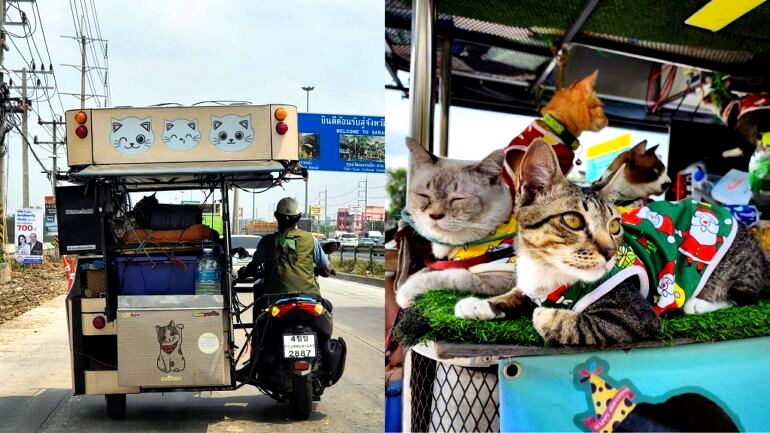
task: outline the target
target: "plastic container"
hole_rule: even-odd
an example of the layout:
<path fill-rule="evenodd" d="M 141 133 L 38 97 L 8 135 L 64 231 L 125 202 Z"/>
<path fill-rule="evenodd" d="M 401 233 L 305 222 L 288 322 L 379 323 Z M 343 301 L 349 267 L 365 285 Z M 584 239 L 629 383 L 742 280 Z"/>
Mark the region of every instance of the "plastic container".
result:
<path fill-rule="evenodd" d="M 392 380 L 387 382 L 386 381 L 385 402 L 385 432 L 390 433 L 402 432 L 402 380 Z"/>
<path fill-rule="evenodd" d="M 119 294 L 124 295 L 190 295 L 195 294 L 195 269 L 197 257 L 193 256 L 177 256 L 172 259 L 164 256 L 147 258 L 149 257 L 135 257 L 118 257 L 114 259 L 118 274 L 119 288 Z"/>
<path fill-rule="evenodd" d="M 216 295 L 221 294 L 221 272 L 219 263 L 217 259 L 213 254 L 213 249 L 208 246 L 203 249 L 204 253 L 197 261 L 195 275 L 195 295 Z"/>

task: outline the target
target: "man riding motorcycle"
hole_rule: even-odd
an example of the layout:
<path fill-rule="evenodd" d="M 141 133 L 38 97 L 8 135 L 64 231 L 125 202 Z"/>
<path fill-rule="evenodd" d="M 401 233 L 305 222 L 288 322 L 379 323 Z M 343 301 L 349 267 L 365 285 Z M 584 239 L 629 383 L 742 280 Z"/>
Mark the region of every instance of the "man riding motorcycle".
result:
<path fill-rule="evenodd" d="M 294 198 L 287 197 L 280 200 L 277 205 L 274 214 L 278 224 L 278 231 L 261 239 L 251 262 L 239 271 L 239 278 L 244 278 L 250 276 L 257 276 L 259 266 L 263 264 L 264 282 L 264 294 L 275 294 L 291 292 L 299 292 L 321 294 L 316 278 L 316 274 L 327 277 L 333 273 L 330 263 L 318 240 L 308 232 L 298 229 L 296 226 L 301 216 L 298 203 Z"/>

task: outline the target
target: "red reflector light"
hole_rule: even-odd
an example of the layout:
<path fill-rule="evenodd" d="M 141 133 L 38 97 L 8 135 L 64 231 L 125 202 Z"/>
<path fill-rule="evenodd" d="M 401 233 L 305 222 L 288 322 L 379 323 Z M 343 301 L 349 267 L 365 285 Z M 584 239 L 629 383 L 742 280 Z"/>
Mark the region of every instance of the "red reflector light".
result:
<path fill-rule="evenodd" d="M 289 128 L 288 125 L 283 122 L 280 122 L 276 124 L 276 132 L 281 135 L 283 135 L 287 132 Z"/>
<path fill-rule="evenodd" d="M 82 139 L 86 137 L 88 134 L 88 130 L 86 126 L 82 125 L 81 125 L 76 128 L 75 133 L 78 137 Z"/>
<path fill-rule="evenodd" d="M 294 363 L 294 370 L 304 371 L 309 369 L 310 368 L 310 364 L 307 362 L 306 362 L 299 361 Z"/>
<path fill-rule="evenodd" d="M 106 326 L 106 322 L 103 316 L 98 316 L 93 319 L 92 323 L 95 329 L 102 329 Z"/>

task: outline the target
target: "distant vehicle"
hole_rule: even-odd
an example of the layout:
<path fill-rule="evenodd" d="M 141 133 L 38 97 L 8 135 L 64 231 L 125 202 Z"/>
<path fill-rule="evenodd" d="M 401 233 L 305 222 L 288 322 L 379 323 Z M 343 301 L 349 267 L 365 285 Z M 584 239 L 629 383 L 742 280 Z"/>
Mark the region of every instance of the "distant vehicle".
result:
<path fill-rule="evenodd" d="M 249 257 L 239 258 L 236 254 L 232 259 L 233 272 L 237 273 L 240 268 L 249 264 L 256 250 L 258 244 L 262 237 L 257 235 L 231 235 L 231 249 L 244 248 L 249 253 Z"/>
<path fill-rule="evenodd" d="M 376 246 L 377 245 L 384 245 L 385 241 L 385 237 L 383 236 L 373 236 L 372 238 L 374 241 Z"/>
<path fill-rule="evenodd" d="M 384 236 L 382 232 L 378 231 L 369 231 L 366 233 L 366 237 L 373 238 L 383 237 Z"/>
<path fill-rule="evenodd" d="M 359 240 L 357 245 L 361 247 L 370 247 L 375 245 L 375 240 L 371 238 L 367 237 L 364 237 Z"/>
<path fill-rule="evenodd" d="M 338 239 L 342 247 L 354 247 L 358 245 L 358 238 L 356 234 L 352 233 L 343 233 L 339 235 Z"/>

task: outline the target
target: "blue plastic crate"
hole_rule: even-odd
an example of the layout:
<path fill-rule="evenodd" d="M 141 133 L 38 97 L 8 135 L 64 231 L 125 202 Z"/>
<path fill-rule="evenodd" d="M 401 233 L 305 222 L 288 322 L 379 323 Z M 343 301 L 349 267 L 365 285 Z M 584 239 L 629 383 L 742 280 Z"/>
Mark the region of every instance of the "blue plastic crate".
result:
<path fill-rule="evenodd" d="M 124 295 L 195 295 L 195 268 L 198 257 L 192 256 L 177 256 L 171 259 L 167 257 L 148 257 L 116 257 L 115 262 L 117 270 L 119 285 L 119 294 Z"/>

